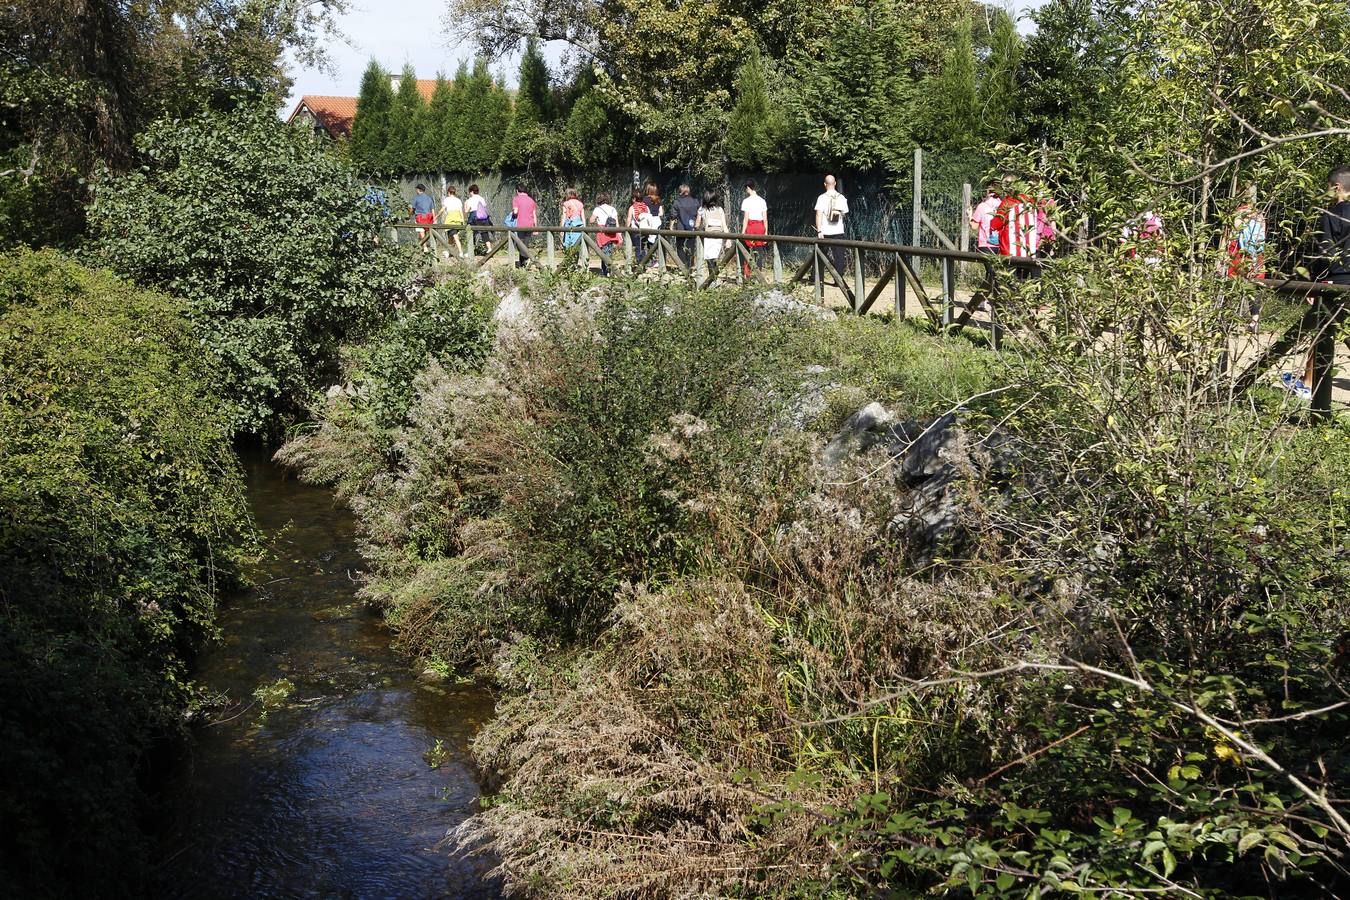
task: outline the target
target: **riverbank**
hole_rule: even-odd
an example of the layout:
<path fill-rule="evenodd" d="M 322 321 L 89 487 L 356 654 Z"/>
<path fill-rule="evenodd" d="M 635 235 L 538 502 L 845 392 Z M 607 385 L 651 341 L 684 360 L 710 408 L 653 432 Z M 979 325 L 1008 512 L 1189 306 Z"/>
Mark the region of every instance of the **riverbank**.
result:
<path fill-rule="evenodd" d="M 1071 344 L 991 353 L 908 324 L 835 317 L 782 296 L 528 275 L 496 310 L 487 356 L 463 328 L 496 302 L 474 282 L 444 282 L 425 309 L 410 305 L 391 329 L 348 353 L 343 383 L 328 392 L 314 427 L 289 443 L 280 458 L 335 488 L 357 513 L 371 576 L 362 594 L 383 607 L 402 648 L 431 666 L 489 670 L 507 694 L 473 751 L 501 787 L 489 809 L 458 830 L 464 845 L 493 845 L 510 895 L 559 897 L 980 891 L 1038 895 L 1072 880 L 1080 889 L 1242 891 L 1265 878 L 1282 889 L 1309 873 L 1324 885 L 1339 877 L 1331 815 L 1244 748 L 1259 738 L 1302 777 L 1334 783 L 1346 764 L 1336 733 L 1345 711 L 1323 679 L 1346 623 L 1347 562 L 1321 524 L 1350 514 L 1338 474 L 1350 452 L 1343 427 L 1298 428 L 1281 397 L 1259 391 L 1241 403 L 1151 376 L 1132 345 L 1084 355 Z M 1214 730 L 1214 717 L 1269 722 L 1260 732 Z M 1069 271 L 1034 287 L 1072 292 L 1083 276 Z"/>

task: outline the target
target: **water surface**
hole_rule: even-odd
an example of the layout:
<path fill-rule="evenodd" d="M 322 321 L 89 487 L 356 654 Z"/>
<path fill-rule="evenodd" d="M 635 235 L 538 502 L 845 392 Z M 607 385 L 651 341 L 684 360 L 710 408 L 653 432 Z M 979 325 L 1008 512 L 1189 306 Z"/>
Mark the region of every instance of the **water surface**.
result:
<path fill-rule="evenodd" d="M 392 649 L 380 617 L 357 600 L 355 579 L 362 566 L 351 517 L 326 490 L 304 486 L 261 458 L 245 459 L 251 504 L 273 550 L 256 575 L 257 588 L 227 601 L 218 619 L 224 640 L 199 657 L 193 678 L 230 701 L 196 730 L 190 756 L 166 790 L 167 831 L 157 885 L 164 898 L 323 897 L 358 898 L 497 897 L 496 887 L 482 877 L 486 861 L 455 856 L 443 843 L 446 831 L 476 811 L 480 789 L 467 758 L 467 743 L 493 709 L 489 693 L 473 685 L 422 682 Z"/>

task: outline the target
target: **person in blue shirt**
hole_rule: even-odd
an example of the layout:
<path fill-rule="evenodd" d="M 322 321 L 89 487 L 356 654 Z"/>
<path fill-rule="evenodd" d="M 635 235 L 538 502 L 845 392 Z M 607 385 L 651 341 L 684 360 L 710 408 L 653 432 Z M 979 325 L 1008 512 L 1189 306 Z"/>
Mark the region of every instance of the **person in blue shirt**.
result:
<path fill-rule="evenodd" d="M 410 205 L 410 210 L 417 225 L 429 225 L 434 224 L 434 201 L 427 192 L 424 184 L 418 183 L 415 188 L 416 193 Z M 430 253 L 430 230 L 423 228 L 417 228 L 421 247 L 424 253 Z"/>

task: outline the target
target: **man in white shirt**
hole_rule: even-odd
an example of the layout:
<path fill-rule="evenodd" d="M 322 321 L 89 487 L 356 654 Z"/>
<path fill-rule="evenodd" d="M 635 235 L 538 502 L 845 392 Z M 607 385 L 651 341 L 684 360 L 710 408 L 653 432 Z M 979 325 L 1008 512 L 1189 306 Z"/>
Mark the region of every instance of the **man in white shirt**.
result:
<path fill-rule="evenodd" d="M 815 205 L 815 228 L 819 238 L 842 238 L 845 233 L 845 218 L 849 212 L 848 200 L 836 190 L 836 178 L 832 175 L 826 175 L 824 181 L 824 192 L 818 198 Z M 843 278 L 846 261 L 845 248 L 837 246 L 828 246 L 823 248 L 828 258 L 841 279 Z M 844 285 L 840 282 L 839 287 L 844 290 Z"/>

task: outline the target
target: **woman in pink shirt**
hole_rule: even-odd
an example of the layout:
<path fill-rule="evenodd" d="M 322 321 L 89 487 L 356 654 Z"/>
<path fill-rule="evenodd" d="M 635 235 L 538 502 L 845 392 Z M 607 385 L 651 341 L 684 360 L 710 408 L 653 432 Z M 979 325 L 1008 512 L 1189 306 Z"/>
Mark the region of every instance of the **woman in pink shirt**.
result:
<path fill-rule="evenodd" d="M 531 228 L 536 226 L 537 205 L 523 186 L 517 186 L 517 191 L 512 202 L 512 210 L 515 216 L 515 223 L 517 228 Z M 523 245 L 528 248 L 533 233 L 522 231 L 516 234 Z M 522 252 L 516 263 L 517 268 L 524 268 L 529 258 L 528 250 Z"/>
<path fill-rule="evenodd" d="M 969 221 L 977 236 L 976 252 L 990 254 L 999 253 L 999 237 L 996 231 L 991 230 L 991 222 L 1000 205 L 1001 201 L 996 185 L 991 184 L 987 188 L 986 196 L 970 213 Z"/>
<path fill-rule="evenodd" d="M 560 221 L 561 228 L 579 228 L 585 226 L 585 209 L 576 188 L 568 188 L 562 206 Z M 570 232 L 563 235 L 563 247 L 567 249 L 579 244 L 581 239 L 581 232 Z"/>

